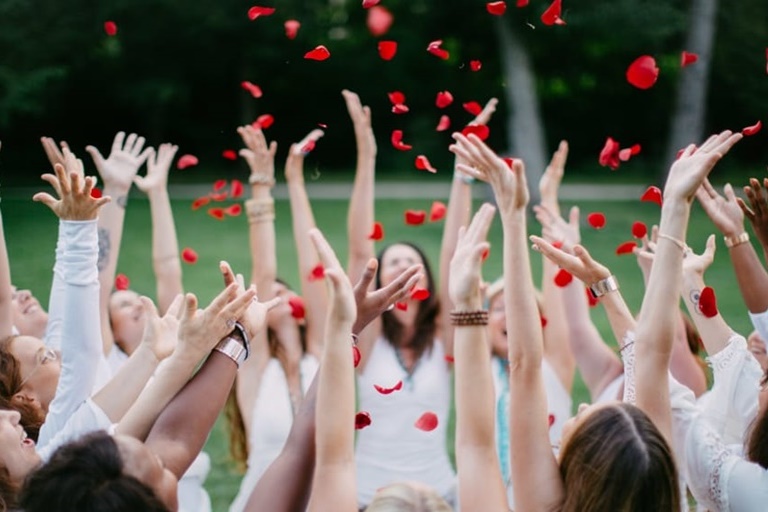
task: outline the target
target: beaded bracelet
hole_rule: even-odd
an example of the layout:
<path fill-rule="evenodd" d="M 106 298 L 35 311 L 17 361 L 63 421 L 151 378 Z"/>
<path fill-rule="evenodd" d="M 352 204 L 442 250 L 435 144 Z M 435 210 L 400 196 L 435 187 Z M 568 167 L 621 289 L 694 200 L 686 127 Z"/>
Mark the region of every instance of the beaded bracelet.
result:
<path fill-rule="evenodd" d="M 450 312 L 450 320 L 452 325 L 457 326 L 473 326 L 488 325 L 488 310 L 479 310 L 477 311 L 454 311 Z"/>
<path fill-rule="evenodd" d="M 272 187 L 275 185 L 275 180 L 273 176 L 267 175 L 256 174 L 252 174 L 249 178 L 249 185 L 266 185 Z"/>

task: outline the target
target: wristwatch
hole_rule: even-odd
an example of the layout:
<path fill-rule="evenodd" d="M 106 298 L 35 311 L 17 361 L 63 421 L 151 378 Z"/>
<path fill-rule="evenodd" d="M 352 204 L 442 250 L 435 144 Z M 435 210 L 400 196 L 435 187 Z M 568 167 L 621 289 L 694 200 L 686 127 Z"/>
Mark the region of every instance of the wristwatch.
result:
<path fill-rule="evenodd" d="M 243 325 L 236 321 L 233 330 L 230 334 L 219 342 L 213 349 L 231 358 L 239 367 L 248 357 L 250 353 L 250 347 L 249 338 Z"/>
<path fill-rule="evenodd" d="M 619 285 L 617 280 L 616 280 L 615 276 L 611 275 L 606 278 L 599 281 L 589 286 L 589 291 L 593 298 L 598 298 L 604 295 L 609 292 L 616 291 L 619 289 Z"/>

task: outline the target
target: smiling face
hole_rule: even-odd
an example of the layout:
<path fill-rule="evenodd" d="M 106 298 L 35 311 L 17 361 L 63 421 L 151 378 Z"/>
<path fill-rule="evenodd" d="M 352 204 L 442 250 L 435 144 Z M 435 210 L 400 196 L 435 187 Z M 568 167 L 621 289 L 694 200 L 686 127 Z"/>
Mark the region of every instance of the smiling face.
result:
<path fill-rule="evenodd" d="M 48 319 L 47 313 L 41 306 L 39 302 L 29 290 L 20 290 L 12 286 L 11 304 L 13 323 L 21 335 L 34 336 L 40 338 L 44 337 Z"/>
<path fill-rule="evenodd" d="M 137 293 L 129 290 L 121 290 L 113 293 L 110 298 L 109 305 L 109 315 L 113 333 L 115 340 L 119 345 L 121 349 L 129 355 L 136 349 L 142 340 L 145 323 L 145 318 L 144 309 L 139 296 Z"/>
<path fill-rule="evenodd" d="M 272 309 L 267 314 L 267 322 L 269 329 L 276 330 L 281 326 L 285 325 L 285 322 L 292 321 L 300 325 L 305 321 L 302 319 L 298 320 L 293 318 L 292 311 L 289 300 L 298 295 L 285 284 L 277 281 L 275 281 L 272 288 L 273 296 L 281 299 L 281 303 Z"/>
<path fill-rule="evenodd" d="M 381 287 L 385 287 L 400 276 L 404 272 L 413 265 L 420 264 L 424 265 L 425 263 L 418 251 L 414 248 L 405 244 L 395 244 L 391 246 L 382 254 L 379 266 L 379 279 Z M 415 287 L 428 289 L 429 282 L 425 271 L 424 275 Z"/>
<path fill-rule="evenodd" d="M 174 511 L 178 509 L 177 496 L 178 481 L 173 473 L 164 466 L 163 461 L 142 442 L 130 436 L 117 435 L 113 438 L 117 444 L 123 463 L 123 472 L 135 478 L 153 490 L 155 494 L 170 510 Z"/>
<path fill-rule="evenodd" d="M 55 395 L 61 371 L 61 362 L 57 355 L 48 350 L 40 339 L 28 336 L 17 336 L 10 343 L 8 350 L 18 363 L 20 378 L 22 383 L 20 388 L 14 396 L 14 400 L 23 400 L 47 413 L 49 406 Z"/>
<path fill-rule="evenodd" d="M 20 415 L 17 411 L 0 410 L 0 467 L 6 470 L 11 481 L 20 486 L 28 474 L 41 464 L 41 460 L 35 449 L 35 443 L 27 437 L 26 433 L 19 423 Z"/>

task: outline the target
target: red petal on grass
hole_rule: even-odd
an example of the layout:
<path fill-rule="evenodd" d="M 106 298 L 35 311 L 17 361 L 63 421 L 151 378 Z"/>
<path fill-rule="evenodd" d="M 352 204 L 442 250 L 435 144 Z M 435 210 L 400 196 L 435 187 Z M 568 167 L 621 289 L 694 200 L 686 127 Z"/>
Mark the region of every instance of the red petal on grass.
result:
<path fill-rule="evenodd" d="M 192 210 L 196 210 L 203 206 L 204 206 L 210 202 L 210 198 L 208 196 L 204 196 L 194 200 L 192 204 Z"/>
<path fill-rule="evenodd" d="M 407 151 L 412 149 L 412 145 L 405 144 L 402 142 L 403 134 L 402 130 L 393 130 L 391 137 L 391 142 L 394 148 L 403 151 Z"/>
<path fill-rule="evenodd" d="M 464 109 L 471 114 L 477 116 L 482 112 L 482 106 L 478 102 L 474 101 L 469 101 L 471 102 L 464 103 L 463 106 Z"/>
<path fill-rule="evenodd" d="M 375 241 L 381 241 L 384 237 L 383 225 L 379 222 L 375 222 L 373 226 L 372 230 L 368 237 L 368 239 Z"/>
<path fill-rule="evenodd" d="M 294 295 L 289 298 L 288 303 L 291 309 L 291 316 L 295 319 L 301 320 L 305 318 L 306 313 L 303 298 Z"/>
<path fill-rule="evenodd" d="M 361 355 L 360 351 L 357 346 L 353 345 L 352 347 L 353 357 L 353 364 L 355 368 L 357 368 L 359 364 L 361 359 Z"/>
<path fill-rule="evenodd" d="M 260 115 L 253 124 L 254 128 L 265 130 L 272 126 L 274 123 L 274 117 L 270 114 L 264 114 Z"/>
<path fill-rule="evenodd" d="M 208 214 L 214 218 L 218 220 L 223 220 L 225 215 L 224 209 L 222 208 L 209 208 L 208 210 Z"/>
<path fill-rule="evenodd" d="M 427 51 L 443 60 L 447 60 L 450 56 L 449 52 L 445 50 L 440 47 L 444 41 L 441 40 L 437 40 L 430 42 L 427 48 Z"/>
<path fill-rule="evenodd" d="M 595 229 L 600 229 L 604 228 L 606 223 L 606 219 L 604 214 L 600 212 L 595 212 L 588 214 L 587 219 L 588 223 Z"/>
<path fill-rule="evenodd" d="M 392 112 L 396 114 L 404 114 L 408 112 L 409 112 L 409 108 L 404 104 L 397 104 L 392 107 Z"/>
<path fill-rule="evenodd" d="M 407 311 L 408 307 L 408 303 L 404 302 L 396 302 L 395 305 L 394 305 L 396 309 L 403 311 Z"/>
<path fill-rule="evenodd" d="M 437 171 L 430 163 L 426 156 L 422 155 L 418 155 L 415 160 L 415 167 L 420 170 L 425 170 L 432 173 L 436 173 Z"/>
<path fill-rule="evenodd" d="M 421 301 L 428 299 L 430 297 L 430 293 L 428 289 L 422 288 L 414 288 L 410 294 L 410 298 L 414 300 Z"/>
<path fill-rule="evenodd" d="M 380 0 L 363 0 L 362 5 L 363 9 L 368 9 L 380 3 Z"/>
<path fill-rule="evenodd" d="M 263 94 L 261 88 L 257 85 L 249 81 L 241 81 L 241 87 L 245 90 L 249 92 L 254 98 L 261 98 Z"/>
<path fill-rule="evenodd" d="M 227 180 L 221 179 L 216 181 L 215 181 L 213 185 L 213 190 L 215 191 L 219 191 L 225 188 L 227 184 Z"/>
<path fill-rule="evenodd" d="M 320 45 L 305 54 L 304 58 L 308 60 L 321 61 L 327 60 L 331 55 L 328 49 L 324 45 Z"/>
<path fill-rule="evenodd" d="M 325 275 L 324 270 L 324 266 L 319 262 L 310 272 L 308 279 L 310 281 L 314 281 L 323 279 Z"/>
<path fill-rule="evenodd" d="M 481 261 L 486 261 L 490 254 L 490 248 L 486 248 L 481 255 Z"/>
<path fill-rule="evenodd" d="M 469 134 L 475 134 L 479 138 L 484 141 L 489 137 L 490 131 L 486 125 L 482 125 L 470 124 L 465 127 L 462 131 L 462 135 L 469 136 Z"/>
<path fill-rule="evenodd" d="M 438 418 L 436 414 L 432 412 L 425 412 L 422 416 L 417 419 L 414 425 L 417 429 L 427 432 L 434 430 L 438 425 Z"/>
<path fill-rule="evenodd" d="M 547 318 L 542 315 L 540 315 L 540 320 L 542 329 L 545 328 L 548 322 Z"/>
<path fill-rule="evenodd" d="M 441 109 L 447 107 L 453 102 L 453 98 L 452 94 L 448 91 L 442 91 L 437 93 L 436 100 L 436 106 Z"/>
<path fill-rule="evenodd" d="M 371 425 L 372 421 L 369 412 L 358 412 L 355 417 L 355 429 L 360 430 L 365 428 Z"/>
<path fill-rule="evenodd" d="M 189 154 L 184 154 L 186 155 L 181 156 L 177 162 L 177 167 L 180 171 L 187 168 L 198 164 L 198 158 L 193 155 Z"/>
<path fill-rule="evenodd" d="M 455 362 L 455 358 L 453 356 L 449 355 L 445 355 L 444 358 L 444 360 L 448 363 L 452 364 Z"/>
<path fill-rule="evenodd" d="M 101 189 L 95 187 L 91 189 L 90 196 L 95 199 L 97 199 L 101 198 L 103 194 Z"/>
<path fill-rule="evenodd" d="M 585 287 L 585 292 L 588 299 L 589 308 L 590 307 L 596 307 L 599 302 L 599 298 L 594 297 L 589 289 Z"/>
<path fill-rule="evenodd" d="M 301 23 L 296 20 L 287 20 L 284 24 L 285 34 L 288 39 L 293 40 L 297 37 L 298 30 L 300 29 Z"/>
<path fill-rule="evenodd" d="M 436 128 L 436 131 L 440 132 L 448 130 L 450 127 L 451 122 L 450 117 L 446 115 L 442 115 Z"/>
<path fill-rule="evenodd" d="M 482 66 L 482 62 L 479 60 L 471 60 L 470 63 L 470 69 L 474 72 L 476 72 L 480 70 Z"/>
<path fill-rule="evenodd" d="M 659 69 L 656 65 L 655 59 L 651 56 L 647 55 L 643 55 L 632 62 L 627 70 L 626 75 L 627 81 L 632 85 L 643 90 L 650 88 L 656 83 L 659 75 Z"/>
<path fill-rule="evenodd" d="M 198 255 L 193 249 L 189 248 L 185 248 L 182 252 L 182 258 L 184 262 L 191 264 L 195 264 L 198 259 Z"/>
<path fill-rule="evenodd" d="M 108 21 L 104 22 L 104 30 L 107 35 L 111 37 L 116 35 L 118 31 L 118 28 L 115 22 L 111 21 Z"/>
<path fill-rule="evenodd" d="M 565 21 L 561 19 L 562 4 L 562 0 L 554 0 L 553 2 L 541 16 L 541 20 L 544 24 L 549 26 L 554 25 L 566 25 Z"/>
<path fill-rule="evenodd" d="M 685 67 L 696 62 L 699 58 L 697 54 L 688 52 L 684 50 L 681 55 L 681 67 Z"/>
<path fill-rule="evenodd" d="M 376 391 L 383 395 L 388 395 L 394 392 L 402 389 L 403 385 L 402 379 L 393 386 L 388 388 L 387 388 L 374 384 L 374 387 Z"/>
<path fill-rule="evenodd" d="M 233 161 L 237 159 L 237 153 L 233 150 L 229 149 L 222 151 L 222 157 L 226 159 L 231 160 Z"/>
<path fill-rule="evenodd" d="M 706 286 L 701 293 L 698 302 L 698 309 L 705 317 L 710 318 L 717 316 L 718 312 L 715 294 L 713 288 Z"/>
<path fill-rule="evenodd" d="M 234 179 L 236 180 L 232 180 L 230 187 L 231 188 L 230 193 L 231 198 L 238 198 L 243 195 L 244 187 L 243 183 L 239 180 Z"/>
<path fill-rule="evenodd" d="M 225 213 L 230 216 L 239 216 L 242 212 L 242 206 L 239 204 L 234 204 L 232 205 L 231 205 L 225 209 Z"/>
<path fill-rule="evenodd" d="M 615 250 L 616 255 L 632 254 L 634 249 L 637 247 L 637 243 L 633 241 L 622 242 Z"/>
<path fill-rule="evenodd" d="M 742 134 L 745 136 L 750 136 L 754 135 L 760 131 L 762 126 L 762 124 L 760 120 L 758 120 L 756 124 L 752 125 L 753 126 L 746 127 L 742 130 Z"/>
<path fill-rule="evenodd" d="M 620 164 L 620 159 L 619 150 L 620 146 L 619 143 L 610 137 L 608 137 L 600 153 L 598 161 L 601 166 L 607 166 L 614 170 L 618 168 Z"/>
<path fill-rule="evenodd" d="M 517 0 L 516 7 L 521 8 L 526 6 L 529 4 L 529 0 Z"/>
<path fill-rule="evenodd" d="M 560 287 L 564 287 L 568 285 L 573 279 L 573 275 L 566 270 L 561 268 L 554 277 L 554 281 L 556 285 Z"/>
<path fill-rule="evenodd" d="M 438 201 L 434 201 L 431 207 L 430 214 L 430 222 L 436 222 L 443 219 L 445 217 L 447 208 L 444 202 Z"/>
<path fill-rule="evenodd" d="M 423 224 L 426 218 L 426 212 L 422 210 L 406 210 L 404 214 L 405 223 L 408 225 L 419 225 Z"/>
<path fill-rule="evenodd" d="M 114 285 L 116 290 L 127 290 L 130 285 L 130 281 L 128 277 L 124 274 L 121 273 L 116 276 Z"/>
<path fill-rule="evenodd" d="M 506 10 L 506 2 L 502 1 L 497 1 L 495 2 L 489 2 L 486 4 L 486 8 L 489 13 L 496 16 L 500 16 L 504 14 Z"/>
<path fill-rule="evenodd" d="M 661 191 L 658 187 L 654 186 L 649 186 L 643 194 L 640 199 L 643 202 L 653 202 L 661 206 L 662 204 L 662 195 Z"/>
<path fill-rule="evenodd" d="M 394 18 L 390 11 L 381 6 L 374 6 L 368 10 L 368 15 L 366 24 L 371 34 L 375 37 L 379 37 L 385 35 L 389 30 L 394 20 Z"/>
<path fill-rule="evenodd" d="M 248 11 L 248 18 L 252 21 L 262 16 L 270 16 L 275 12 L 275 8 L 266 7 L 260 6 L 252 6 Z"/>
<path fill-rule="evenodd" d="M 398 44 L 394 41 L 380 41 L 378 44 L 378 51 L 381 58 L 386 61 L 389 61 L 393 59 L 397 52 Z"/>
<path fill-rule="evenodd" d="M 636 220 L 633 224 L 631 229 L 633 237 L 640 239 L 644 237 L 647 233 L 647 227 L 645 223 Z"/>
<path fill-rule="evenodd" d="M 402 92 L 398 91 L 388 92 L 388 97 L 390 101 L 393 105 L 404 104 L 406 101 L 406 97 Z"/>

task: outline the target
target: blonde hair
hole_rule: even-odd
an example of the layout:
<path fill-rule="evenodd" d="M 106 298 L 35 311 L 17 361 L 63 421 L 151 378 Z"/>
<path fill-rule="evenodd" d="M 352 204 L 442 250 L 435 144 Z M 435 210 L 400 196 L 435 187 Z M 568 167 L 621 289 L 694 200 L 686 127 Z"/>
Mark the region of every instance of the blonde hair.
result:
<path fill-rule="evenodd" d="M 453 508 L 436 492 L 430 488 L 412 485 L 408 483 L 396 483 L 379 490 L 370 504 L 365 510 L 369 512 L 452 512 Z"/>

